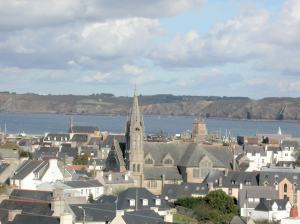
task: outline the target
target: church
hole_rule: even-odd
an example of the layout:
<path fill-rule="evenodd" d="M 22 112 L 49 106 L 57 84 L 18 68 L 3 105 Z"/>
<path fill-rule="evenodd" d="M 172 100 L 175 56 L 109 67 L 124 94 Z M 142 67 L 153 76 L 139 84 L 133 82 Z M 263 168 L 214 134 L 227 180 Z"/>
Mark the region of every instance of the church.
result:
<path fill-rule="evenodd" d="M 107 165 L 110 171 L 116 171 L 121 172 L 126 169 L 134 179 L 137 186 L 146 188 L 156 195 L 161 194 L 164 184 L 179 184 L 183 182 L 197 183 L 201 183 L 210 171 L 217 170 L 227 170 L 232 169 L 232 155 L 226 147 L 211 145 L 205 145 L 195 142 L 149 142 L 145 140 L 145 131 L 143 116 L 140 110 L 138 97 L 135 92 L 133 99 L 133 103 L 128 121 L 127 120 L 125 137 L 126 141 L 125 146 L 122 150 L 115 145 L 119 144 L 114 140 L 114 145 L 107 159 Z"/>

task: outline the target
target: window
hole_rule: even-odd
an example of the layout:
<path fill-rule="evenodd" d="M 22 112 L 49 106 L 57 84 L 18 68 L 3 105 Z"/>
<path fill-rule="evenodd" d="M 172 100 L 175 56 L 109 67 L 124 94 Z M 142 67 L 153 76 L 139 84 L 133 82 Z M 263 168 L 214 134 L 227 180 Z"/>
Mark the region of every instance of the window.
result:
<path fill-rule="evenodd" d="M 130 199 L 129 202 L 130 206 L 135 206 L 135 200 L 134 199 Z"/>
<path fill-rule="evenodd" d="M 284 193 L 287 193 L 287 184 L 284 184 Z"/>
<path fill-rule="evenodd" d="M 254 201 L 253 198 L 248 198 L 249 203 L 250 202 L 253 202 Z"/>
<path fill-rule="evenodd" d="M 154 164 L 154 163 L 153 159 L 149 158 L 148 158 L 145 160 L 145 164 Z"/>
<path fill-rule="evenodd" d="M 148 206 L 148 199 L 142 199 L 142 205 L 144 206 Z"/>
<path fill-rule="evenodd" d="M 137 171 L 136 170 L 136 167 L 134 163 L 133 165 L 133 172 Z"/>
<path fill-rule="evenodd" d="M 232 188 L 229 188 L 228 193 L 230 195 L 232 195 Z"/>
<path fill-rule="evenodd" d="M 148 188 L 157 188 L 157 181 L 155 180 L 150 180 L 147 184 Z"/>
<path fill-rule="evenodd" d="M 166 159 L 165 159 L 163 163 L 165 164 L 163 165 L 172 165 L 173 164 L 173 160 L 168 158 Z"/>
<path fill-rule="evenodd" d="M 160 198 L 156 198 L 155 200 L 155 204 L 156 206 L 160 206 L 161 204 L 161 199 Z"/>
<path fill-rule="evenodd" d="M 137 167 L 137 172 L 140 172 L 140 164 L 138 164 Z"/>
<path fill-rule="evenodd" d="M 81 195 L 83 195 L 83 189 L 81 189 Z"/>

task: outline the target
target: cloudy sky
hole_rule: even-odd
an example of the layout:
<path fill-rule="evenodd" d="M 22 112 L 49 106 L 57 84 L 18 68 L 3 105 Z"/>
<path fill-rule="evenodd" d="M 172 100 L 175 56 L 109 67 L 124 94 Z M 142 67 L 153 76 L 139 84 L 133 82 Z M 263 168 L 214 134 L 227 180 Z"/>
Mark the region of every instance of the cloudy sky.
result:
<path fill-rule="evenodd" d="M 154 94 L 165 93 L 191 95 L 248 96 L 254 98 L 270 96 L 300 96 L 300 0 L 294 0 L 223 0 L 93 0 L 0 0 L 0 91 L 14 91 L 20 93 L 31 92 L 43 94 L 88 94 L 105 92 L 117 95 L 131 95 L 135 84 L 141 94 Z"/>

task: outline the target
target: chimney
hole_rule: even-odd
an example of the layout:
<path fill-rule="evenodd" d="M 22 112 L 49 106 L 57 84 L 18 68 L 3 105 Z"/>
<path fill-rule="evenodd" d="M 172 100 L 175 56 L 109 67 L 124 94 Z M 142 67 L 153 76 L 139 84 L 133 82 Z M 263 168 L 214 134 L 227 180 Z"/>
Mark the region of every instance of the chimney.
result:
<path fill-rule="evenodd" d="M 108 175 L 108 181 L 112 181 L 112 174 L 110 172 Z"/>
<path fill-rule="evenodd" d="M 73 219 L 72 214 L 68 213 L 65 213 L 61 215 L 60 218 L 60 224 L 72 224 Z"/>
<path fill-rule="evenodd" d="M 218 179 L 218 184 L 220 188 L 223 184 L 222 181 L 222 179 L 224 178 L 220 177 Z"/>
<path fill-rule="evenodd" d="M 22 213 L 22 210 L 8 210 L 8 222 L 12 222 L 14 220 L 15 216 Z"/>
<path fill-rule="evenodd" d="M 53 216 L 57 216 L 58 218 L 62 213 L 63 215 L 64 209 L 64 193 L 63 189 L 54 189 L 53 192 L 53 197 L 51 201 L 51 209 L 53 212 Z"/>
<path fill-rule="evenodd" d="M 165 181 L 165 174 L 162 174 L 161 178 L 162 176 L 162 185 L 161 194 L 163 192 Z"/>

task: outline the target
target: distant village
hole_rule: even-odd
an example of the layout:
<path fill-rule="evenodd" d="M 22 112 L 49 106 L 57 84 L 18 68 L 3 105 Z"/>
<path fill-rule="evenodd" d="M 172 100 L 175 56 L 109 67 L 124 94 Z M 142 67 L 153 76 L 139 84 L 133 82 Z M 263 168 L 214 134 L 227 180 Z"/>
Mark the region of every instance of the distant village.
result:
<path fill-rule="evenodd" d="M 251 136 L 222 136 L 217 133 L 208 133 L 205 122 L 198 117 L 191 126 L 193 131 L 174 135 L 163 134 L 145 134 L 143 116 L 140 110 L 138 97 L 135 93 L 126 128 L 125 133 L 111 133 L 98 127 L 76 125 L 76 120 L 70 119 L 69 131 L 65 133 L 47 133 L 43 136 L 35 136 L 23 134 L 9 134 L 4 131 L 0 133 L 0 223 L 19 224 L 23 223 L 56 224 L 109 224 L 204 223 L 227 223 L 236 224 L 271 223 L 292 224 L 300 223 L 298 212 L 300 205 L 300 170 L 298 156 L 300 139 L 282 132 L 280 127 L 272 133 L 261 133 Z M 226 200 L 233 203 L 233 209 L 229 208 L 229 202 L 221 212 L 221 204 Z M 222 211 L 225 215 L 218 221 L 213 221 Z"/>

